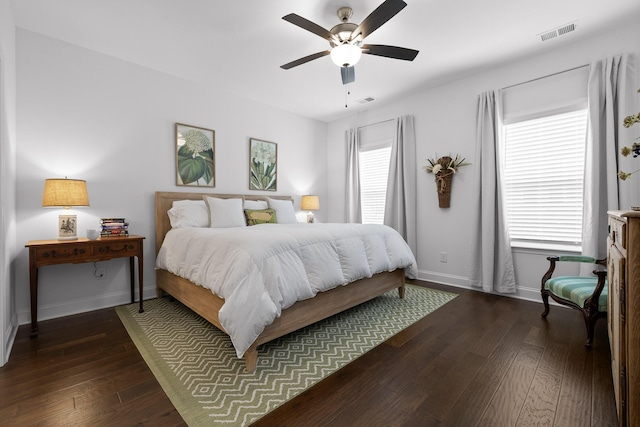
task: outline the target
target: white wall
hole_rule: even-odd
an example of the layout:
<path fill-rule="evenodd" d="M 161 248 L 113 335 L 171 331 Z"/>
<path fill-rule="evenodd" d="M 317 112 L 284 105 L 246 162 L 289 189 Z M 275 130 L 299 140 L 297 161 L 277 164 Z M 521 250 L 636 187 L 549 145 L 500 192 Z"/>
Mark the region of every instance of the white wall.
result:
<path fill-rule="evenodd" d="M 607 31 L 581 43 L 574 43 L 570 38 L 553 40 L 544 54 L 519 60 L 445 84 L 408 95 L 394 102 L 330 123 L 328 131 L 328 145 L 331 161 L 328 165 L 329 186 L 332 190 L 328 202 L 330 214 L 329 221 L 343 221 L 345 169 L 344 159 L 345 145 L 344 133 L 347 128 L 361 126 L 408 114 L 414 115 L 417 146 L 418 241 L 417 258 L 420 278 L 459 286 L 468 287 L 471 250 L 465 243 L 472 231 L 470 220 L 472 202 L 471 185 L 474 165 L 463 167 L 454 178 L 450 209 L 439 209 L 433 176 L 422 170 L 427 158 L 450 153 L 461 155 L 474 164 L 477 95 L 484 91 L 502 88 L 579 66 L 623 52 L 639 52 L 640 29 L 634 16 Z M 539 282 L 548 265 L 546 252 L 516 251 L 514 255 L 519 297 L 539 300 Z M 439 262 L 439 252 L 448 252 L 448 263 Z"/>
<path fill-rule="evenodd" d="M 86 228 L 96 228 L 100 217 L 125 216 L 130 224 L 130 233 L 146 236 L 144 275 L 145 298 L 155 297 L 154 191 L 197 191 L 202 189 L 175 186 L 175 151 L 174 123 L 179 122 L 215 130 L 216 188 L 209 190 L 220 193 L 249 193 L 248 149 L 250 136 L 278 143 L 278 192 L 255 192 L 261 194 L 294 195 L 297 207 L 302 194 L 313 193 L 327 199 L 325 172 L 326 156 L 326 124 L 204 88 L 196 84 L 20 29 L 17 34 L 18 105 L 17 196 L 17 308 L 21 325 L 29 322 L 28 255 L 23 245 L 30 240 L 56 238 L 58 210 L 41 208 L 42 191 L 45 178 L 66 176 L 86 180 L 91 207 L 77 210 L 80 236 L 84 236 Z M 92 264 L 50 266 L 39 269 L 39 320 L 129 302 L 127 259 L 99 263 L 106 268 L 106 280 L 94 279 Z M 324 210 L 317 213 L 319 221 L 324 221 Z"/>
<path fill-rule="evenodd" d="M 17 329 L 17 320 L 14 295 L 15 279 L 13 261 L 16 251 L 16 230 L 15 193 L 16 181 L 15 177 L 16 163 L 16 80 L 15 31 L 10 4 L 8 0 L 0 0 L 0 243 L 0 367 L 6 363 Z"/>

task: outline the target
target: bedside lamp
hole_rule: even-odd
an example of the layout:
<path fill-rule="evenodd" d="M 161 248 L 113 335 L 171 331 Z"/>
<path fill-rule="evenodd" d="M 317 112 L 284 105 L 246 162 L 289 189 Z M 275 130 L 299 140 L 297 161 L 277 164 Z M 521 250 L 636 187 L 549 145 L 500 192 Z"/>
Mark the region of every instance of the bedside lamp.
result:
<path fill-rule="evenodd" d="M 46 179 L 42 201 L 42 207 L 61 207 L 67 210 L 74 206 L 89 206 L 88 194 L 85 180 L 67 179 L 66 177 L 63 179 Z M 58 231 L 58 240 L 77 240 L 77 214 L 59 214 Z"/>
<path fill-rule="evenodd" d="M 320 210 L 319 197 L 316 195 L 303 195 L 301 201 L 301 209 L 304 210 L 309 211 L 307 215 L 307 223 L 314 223 L 314 216 L 312 210 Z"/>

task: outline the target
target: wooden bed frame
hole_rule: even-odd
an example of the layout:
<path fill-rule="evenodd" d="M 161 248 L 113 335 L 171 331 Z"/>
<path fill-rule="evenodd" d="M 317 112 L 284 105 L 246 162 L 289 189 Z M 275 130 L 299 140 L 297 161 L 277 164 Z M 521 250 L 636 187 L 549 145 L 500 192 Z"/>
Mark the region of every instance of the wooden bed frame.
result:
<path fill-rule="evenodd" d="M 282 311 L 281 316 L 264 330 L 245 353 L 244 357 L 247 371 L 252 373 L 256 367 L 258 354 L 257 347 L 262 344 L 326 318 L 381 295 L 397 287 L 400 298 L 404 298 L 405 284 L 404 269 L 398 269 L 392 272 L 384 272 L 367 279 L 362 279 L 345 286 L 339 286 L 331 290 L 319 293 L 313 298 L 297 302 L 292 306 Z M 218 315 L 219 310 L 225 301 L 209 290 L 164 270 L 156 269 L 156 291 L 159 298 L 166 292 L 223 331 Z M 268 196 L 179 192 L 155 192 L 156 256 L 160 249 L 165 235 L 171 228 L 167 212 L 176 200 L 201 200 L 204 195 L 211 197 L 227 198 L 242 197 L 246 200 L 266 200 L 270 197 L 275 199 L 292 200 L 289 196 Z"/>

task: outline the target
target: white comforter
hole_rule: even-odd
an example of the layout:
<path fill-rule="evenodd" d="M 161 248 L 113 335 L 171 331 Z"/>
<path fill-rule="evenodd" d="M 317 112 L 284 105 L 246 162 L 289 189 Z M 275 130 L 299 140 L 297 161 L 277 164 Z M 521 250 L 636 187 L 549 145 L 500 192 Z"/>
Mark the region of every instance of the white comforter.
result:
<path fill-rule="evenodd" d="M 270 324 L 287 308 L 297 301 L 313 297 L 318 293 L 382 272 L 403 268 L 407 277 L 415 278 L 417 271 L 414 255 L 402 237 L 390 227 L 379 225 L 345 224 L 263 224 L 255 226 L 232 228 L 179 228 L 168 231 L 156 260 L 156 267 L 168 271 L 209 289 L 225 301 L 219 313 L 220 322 L 230 336 L 238 356 L 242 356 L 266 326 Z"/>

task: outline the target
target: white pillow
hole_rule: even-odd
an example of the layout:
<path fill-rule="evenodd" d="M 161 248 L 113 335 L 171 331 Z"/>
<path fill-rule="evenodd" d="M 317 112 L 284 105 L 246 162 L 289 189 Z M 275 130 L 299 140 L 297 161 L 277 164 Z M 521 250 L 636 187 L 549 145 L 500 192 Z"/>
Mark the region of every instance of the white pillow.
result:
<path fill-rule="evenodd" d="M 276 213 L 277 223 L 282 224 L 297 223 L 292 201 L 290 200 L 283 200 L 273 199 L 269 198 L 269 207 L 277 212 Z"/>
<path fill-rule="evenodd" d="M 210 228 L 242 227 L 247 225 L 243 209 L 243 198 L 233 198 L 227 199 L 204 196 L 204 198 L 209 208 Z"/>
<path fill-rule="evenodd" d="M 209 212 L 205 203 L 204 200 L 180 200 L 172 202 L 172 208 L 167 213 L 169 217 L 171 226 L 173 228 L 196 227 L 209 227 Z"/>
<path fill-rule="evenodd" d="M 244 200 L 244 209 L 257 210 L 261 210 L 266 209 L 269 207 L 267 201 L 261 200 L 255 201 L 257 200 Z"/>

